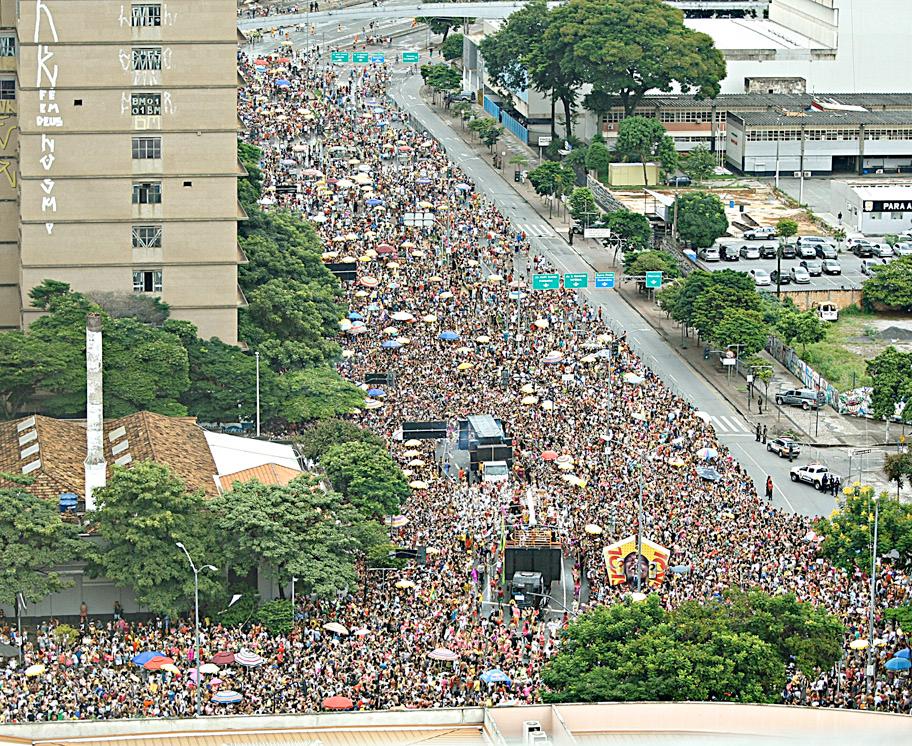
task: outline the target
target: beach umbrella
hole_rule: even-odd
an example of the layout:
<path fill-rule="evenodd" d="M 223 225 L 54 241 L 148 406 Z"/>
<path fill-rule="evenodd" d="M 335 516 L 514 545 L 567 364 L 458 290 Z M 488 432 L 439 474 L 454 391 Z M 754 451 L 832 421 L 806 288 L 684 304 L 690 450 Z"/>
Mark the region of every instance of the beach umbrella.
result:
<path fill-rule="evenodd" d="M 370 632 L 369 628 L 363 627 L 352 631 L 352 635 L 359 637 L 367 636 Z"/>
<path fill-rule="evenodd" d="M 447 330 L 442 332 L 438 335 L 438 339 L 445 341 L 457 341 L 460 339 L 460 335 L 456 332 Z"/>
<path fill-rule="evenodd" d="M 263 657 L 251 651 L 241 650 L 235 657 L 235 662 L 240 665 L 250 668 L 257 667 L 263 664 L 265 660 Z"/>
<path fill-rule="evenodd" d="M 44 664 L 39 663 L 29 666 L 25 671 L 25 677 L 35 677 L 39 676 L 45 672 L 46 668 Z"/>
<path fill-rule="evenodd" d="M 908 671 L 912 666 L 912 661 L 907 658 L 895 657 L 887 661 L 885 665 L 886 670 L 893 671 Z"/>
<path fill-rule="evenodd" d="M 363 320 L 364 318 L 362 314 L 358 312 L 352 311 L 353 312 L 349 312 L 348 317 L 349 320 Z"/>
<path fill-rule="evenodd" d="M 440 293 L 437 297 L 438 299 L 443 300 L 453 298 L 453 293 L 449 291 L 445 291 Z"/>
<path fill-rule="evenodd" d="M 391 318 L 395 321 L 400 322 L 410 322 L 414 320 L 414 316 L 410 313 L 405 311 L 400 311 L 393 314 Z M 392 267 L 392 264 L 388 265 Z"/>
<path fill-rule="evenodd" d="M 409 519 L 404 515 L 400 514 L 392 517 L 390 521 L 390 525 L 395 528 L 399 528 L 404 526 L 409 523 Z"/>
<path fill-rule="evenodd" d="M 558 351 L 555 350 L 548 353 L 542 360 L 543 363 L 551 365 L 560 363 L 563 359 L 562 354 Z"/>
<path fill-rule="evenodd" d="M 483 672 L 479 677 L 482 682 L 489 685 L 498 684 L 505 684 L 509 686 L 512 682 L 509 676 L 499 669 L 491 669 Z"/>
<path fill-rule="evenodd" d="M 465 371 L 474 368 L 474 364 L 470 362 L 462 362 L 457 366 L 457 370 L 461 371 Z"/>
<path fill-rule="evenodd" d="M 432 275 L 432 276 L 428 278 L 428 282 L 435 283 L 439 283 L 444 282 L 444 278 L 438 275 Z"/>
<path fill-rule="evenodd" d="M 437 320 L 437 316 L 434 314 L 428 314 L 422 317 L 422 321 L 426 323 L 435 323 Z"/>
<path fill-rule="evenodd" d="M 372 207 L 385 204 L 383 200 L 378 198 L 370 198 L 365 201 L 366 205 Z"/>
<path fill-rule="evenodd" d="M 131 659 L 131 663 L 138 666 L 143 666 L 150 660 L 156 657 L 164 657 L 164 653 L 156 651 L 147 652 L 143 652 L 136 655 Z"/>
<path fill-rule="evenodd" d="M 408 466 L 420 468 L 426 465 L 426 463 L 424 460 L 416 458 L 408 462 Z"/>
<path fill-rule="evenodd" d="M 401 579 L 395 583 L 395 587 L 399 589 L 410 589 L 415 588 L 415 584 L 413 581 L 406 579 Z"/>
<path fill-rule="evenodd" d="M 323 629 L 341 635 L 345 636 L 349 635 L 349 631 L 347 627 L 338 622 L 333 621 L 323 624 Z"/>
<path fill-rule="evenodd" d="M 638 385 L 643 383 L 645 379 L 644 377 L 631 372 L 627 372 L 623 374 L 623 380 L 627 383 L 634 385 Z"/>
<path fill-rule="evenodd" d="M 532 383 L 527 383 L 520 388 L 520 392 L 524 394 L 531 394 L 535 393 L 535 387 Z"/>
<path fill-rule="evenodd" d="M 385 349 L 389 349 L 393 350 L 398 349 L 402 346 L 401 342 L 394 340 L 387 340 L 381 343 L 381 348 Z"/>
<path fill-rule="evenodd" d="M 558 469 L 562 471 L 569 471 L 574 468 L 572 463 L 568 462 L 561 462 L 557 464 Z"/>
<path fill-rule="evenodd" d="M 561 454 L 556 460 L 558 464 L 573 463 L 573 457 L 568 454 Z"/>
<path fill-rule="evenodd" d="M 275 87 L 280 88 L 285 88 L 290 87 L 290 82 L 286 79 L 279 79 L 275 81 Z"/>
<path fill-rule="evenodd" d="M 422 480 L 415 480 L 411 482 L 410 481 L 409 486 L 413 489 L 428 489 L 428 483 Z"/>
<path fill-rule="evenodd" d="M 322 706 L 324 710 L 349 710 L 354 708 L 354 703 L 352 699 L 341 696 L 326 697 L 322 702 Z"/>
<path fill-rule="evenodd" d="M 242 701 L 243 697 L 239 692 L 232 690 L 222 690 L 212 696 L 212 702 L 219 704 L 235 704 Z"/>
<path fill-rule="evenodd" d="M 590 354 L 581 358 L 580 362 L 587 364 L 591 364 L 597 362 L 599 358 L 595 354 Z"/>
<path fill-rule="evenodd" d="M 542 409 L 546 411 L 551 411 L 554 407 L 554 402 L 551 400 L 544 400 L 541 405 Z"/>
<path fill-rule="evenodd" d="M 180 672 L 178 668 L 173 664 L 165 664 L 161 666 L 161 670 L 166 671 L 176 676 L 180 676 Z M 194 671 L 195 674 L 195 668 Z"/>
<path fill-rule="evenodd" d="M 404 458 L 409 458 L 409 459 L 417 457 L 421 455 L 420 451 L 414 450 L 408 450 L 402 454 Z"/>
<path fill-rule="evenodd" d="M 430 546 L 426 548 L 426 554 L 429 555 L 435 555 L 440 554 L 441 549 L 431 546 Z"/>
<path fill-rule="evenodd" d="M 461 191 L 468 191 L 472 188 L 469 184 L 465 183 L 456 183 L 458 184 L 454 185 L 454 189 Z"/>
<path fill-rule="evenodd" d="M 708 413 L 701 411 L 694 411 L 694 415 L 708 425 L 710 422 L 710 416 Z"/>
<path fill-rule="evenodd" d="M 398 327 L 390 326 L 383 329 L 382 333 L 389 336 L 394 336 L 398 335 Z"/>
<path fill-rule="evenodd" d="M 373 397 L 384 397 L 386 392 L 382 389 L 376 388 L 372 388 L 367 391 L 368 396 Z"/>
<path fill-rule="evenodd" d="M 534 326 L 540 329 L 545 329 L 549 327 L 551 323 L 547 319 L 539 318 L 533 322 Z"/>
<path fill-rule="evenodd" d="M 912 651 L 908 647 L 896 653 L 895 658 L 904 658 L 908 659 L 912 658 Z"/>
<path fill-rule="evenodd" d="M 502 282 L 503 278 L 500 274 L 491 274 L 486 278 L 488 282 L 495 283 Z"/>
<path fill-rule="evenodd" d="M 603 529 L 599 526 L 595 524 L 588 524 L 583 528 L 587 534 L 594 535 L 599 535 L 603 533 Z"/>
<path fill-rule="evenodd" d="M 674 458 L 676 459 L 670 459 L 669 462 L 670 465 L 674 466 L 679 468 L 685 465 L 685 461 L 679 458 Z"/>
<path fill-rule="evenodd" d="M 562 477 L 564 481 L 570 484 L 581 488 L 586 486 L 586 481 L 578 476 L 573 474 L 563 474 Z"/>
<path fill-rule="evenodd" d="M 702 447 L 704 448 L 697 449 L 695 453 L 699 457 L 705 460 L 712 460 L 718 456 L 718 452 L 716 449 L 708 447 Z"/>
<path fill-rule="evenodd" d="M 395 249 L 392 245 L 385 243 L 381 243 L 376 246 L 376 251 L 380 254 L 387 254 L 394 253 Z"/>
<path fill-rule="evenodd" d="M 405 441 L 403 445 L 407 447 L 414 448 L 422 446 L 422 441 L 417 439 L 410 439 Z"/>
<path fill-rule="evenodd" d="M 477 343 L 482 344 L 487 344 L 491 341 L 489 336 L 485 335 L 479 335 L 475 340 Z"/>
<path fill-rule="evenodd" d="M 173 665 L 174 661 L 172 658 L 165 656 L 155 656 L 142 665 L 145 670 L 155 671 L 161 669 L 164 665 L 169 664 Z"/>
<path fill-rule="evenodd" d="M 546 450 L 541 453 L 541 459 L 547 462 L 551 461 L 555 461 L 558 457 L 557 452 L 552 450 Z"/>
<path fill-rule="evenodd" d="M 849 647 L 854 650 L 862 650 L 867 648 L 869 644 L 867 639 L 858 638 L 860 639 L 853 640 L 850 644 Z"/>
<path fill-rule="evenodd" d="M 235 660 L 235 656 L 233 653 L 226 651 L 221 651 L 212 656 L 211 663 L 215 664 L 219 666 L 224 666 L 232 664 Z"/>
<path fill-rule="evenodd" d="M 414 471 L 410 469 L 403 469 L 402 472 L 403 476 L 404 476 L 408 477 L 413 475 Z"/>
<path fill-rule="evenodd" d="M 528 395 L 521 399 L 521 403 L 528 406 L 532 405 L 537 404 L 539 400 L 537 396 L 532 395 Z"/>
<path fill-rule="evenodd" d="M 458 654 L 446 648 L 437 648 L 428 653 L 428 657 L 434 660 L 450 662 L 458 660 L 459 658 Z"/>
<path fill-rule="evenodd" d="M 520 291 L 511 291 L 509 294 L 509 300 L 519 300 L 523 299 L 527 297 L 527 293 Z"/>
<path fill-rule="evenodd" d="M 360 280 L 360 284 L 365 287 L 376 287 L 379 285 L 379 281 L 377 278 L 370 276 L 363 276 Z"/>
<path fill-rule="evenodd" d="M 367 399 L 364 404 L 364 408 L 368 410 L 372 410 L 377 409 L 383 406 L 382 402 L 371 399 Z"/>
<path fill-rule="evenodd" d="M 713 467 L 698 467 L 696 469 L 697 474 L 702 478 L 709 481 L 715 482 L 721 480 L 721 474 Z"/>
<path fill-rule="evenodd" d="M 219 666 L 213 663 L 204 663 L 199 668 L 200 673 L 205 674 L 218 674 L 220 670 Z M 195 673 L 196 669 L 193 669 Z"/>

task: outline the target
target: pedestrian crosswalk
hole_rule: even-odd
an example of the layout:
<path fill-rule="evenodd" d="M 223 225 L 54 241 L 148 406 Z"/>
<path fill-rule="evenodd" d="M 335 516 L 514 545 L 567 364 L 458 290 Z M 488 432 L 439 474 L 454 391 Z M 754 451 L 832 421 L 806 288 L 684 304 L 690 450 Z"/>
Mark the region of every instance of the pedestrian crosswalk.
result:
<path fill-rule="evenodd" d="M 525 232 L 530 237 L 536 237 L 540 238 L 545 237 L 552 237 L 556 235 L 555 231 L 550 225 L 543 223 L 515 223 L 514 225 L 516 229 Z"/>
<path fill-rule="evenodd" d="M 736 417 L 732 416 L 711 415 L 711 420 L 714 428 L 719 434 L 736 435 L 752 435 L 749 425 Z"/>

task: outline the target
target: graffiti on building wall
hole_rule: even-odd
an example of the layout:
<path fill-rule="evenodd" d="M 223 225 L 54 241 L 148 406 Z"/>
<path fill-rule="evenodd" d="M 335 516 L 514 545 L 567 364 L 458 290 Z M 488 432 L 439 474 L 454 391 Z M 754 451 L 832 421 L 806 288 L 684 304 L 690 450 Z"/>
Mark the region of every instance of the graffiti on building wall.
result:
<path fill-rule="evenodd" d="M 36 127 L 40 130 L 51 130 L 61 128 L 64 124 L 56 94 L 59 68 L 54 59 L 56 54 L 50 45 L 60 42 L 53 15 L 47 0 L 35 0 L 35 22 L 33 42 L 37 45 L 37 53 L 36 86 L 38 90 L 39 109 L 36 118 Z M 56 140 L 42 131 L 40 165 L 47 175 L 42 181 L 41 211 L 46 217 L 45 227 L 48 235 L 52 235 L 54 227 L 53 214 L 57 212 L 57 198 L 54 192 L 56 184 L 51 175 L 55 159 Z"/>
<path fill-rule="evenodd" d="M 0 174 L 5 176 L 12 189 L 16 189 L 17 182 L 16 171 L 14 167 L 14 163 L 10 161 L 4 160 L 0 162 Z"/>

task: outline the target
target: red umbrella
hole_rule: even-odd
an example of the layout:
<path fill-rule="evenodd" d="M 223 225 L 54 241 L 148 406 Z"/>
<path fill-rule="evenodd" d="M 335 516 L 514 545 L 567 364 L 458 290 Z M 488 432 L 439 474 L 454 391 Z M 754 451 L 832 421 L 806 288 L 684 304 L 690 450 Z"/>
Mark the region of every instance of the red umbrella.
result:
<path fill-rule="evenodd" d="M 377 254 L 391 254 L 395 252 L 395 248 L 387 244 L 381 244 L 376 247 Z"/>
<path fill-rule="evenodd" d="M 352 699 L 340 696 L 333 696 L 323 700 L 322 705 L 325 710 L 348 710 L 354 708 L 354 703 Z"/>
<path fill-rule="evenodd" d="M 541 456 L 542 460 L 548 462 L 556 460 L 558 457 L 558 453 L 552 450 L 547 450 L 542 452 Z"/>
<path fill-rule="evenodd" d="M 213 656 L 211 662 L 219 666 L 223 666 L 232 664 L 236 658 L 233 653 L 226 651 L 220 651 Z"/>
<path fill-rule="evenodd" d="M 155 656 L 145 663 L 143 667 L 148 670 L 155 671 L 160 669 L 167 664 L 174 664 L 174 660 L 172 658 L 165 656 Z"/>

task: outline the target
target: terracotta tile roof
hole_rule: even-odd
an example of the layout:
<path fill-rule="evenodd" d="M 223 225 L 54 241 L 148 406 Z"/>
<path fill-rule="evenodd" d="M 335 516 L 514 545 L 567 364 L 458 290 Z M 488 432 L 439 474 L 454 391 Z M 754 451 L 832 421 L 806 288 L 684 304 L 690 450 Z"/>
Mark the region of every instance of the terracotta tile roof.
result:
<path fill-rule="evenodd" d="M 256 480 L 265 485 L 279 485 L 284 486 L 294 479 L 302 475 L 302 471 L 296 470 L 277 464 L 272 463 L 239 471 L 218 477 L 222 491 L 226 492 L 231 490 L 233 483 L 237 482 L 244 483 Z"/>
<path fill-rule="evenodd" d="M 195 418 L 171 417 L 143 411 L 119 419 L 104 421 L 104 446 L 109 478 L 116 463 L 126 466 L 135 461 L 151 460 L 168 466 L 192 490 L 202 489 L 209 497 L 219 494 L 214 478 L 217 470 L 203 432 L 196 423 Z M 60 420 L 39 415 L 0 424 L 0 471 L 18 475 L 25 473 L 36 481 L 29 489 L 36 495 L 56 500 L 62 492 L 73 492 L 84 499 L 84 461 L 86 454 L 85 424 L 80 421 Z M 8 482 L 0 479 L 0 485 L 9 486 Z"/>

